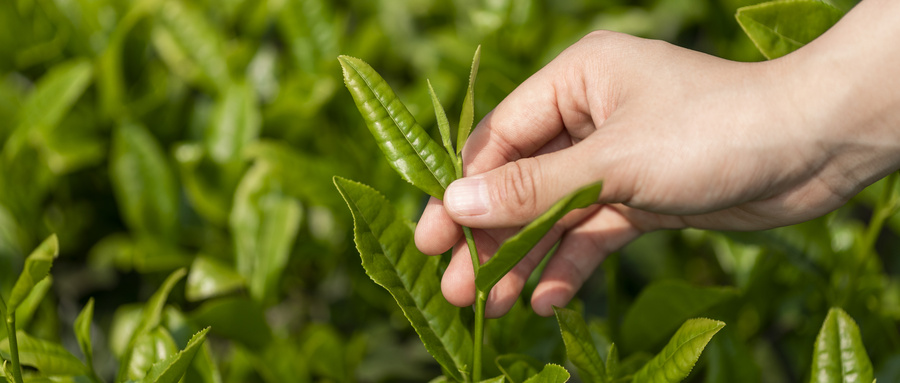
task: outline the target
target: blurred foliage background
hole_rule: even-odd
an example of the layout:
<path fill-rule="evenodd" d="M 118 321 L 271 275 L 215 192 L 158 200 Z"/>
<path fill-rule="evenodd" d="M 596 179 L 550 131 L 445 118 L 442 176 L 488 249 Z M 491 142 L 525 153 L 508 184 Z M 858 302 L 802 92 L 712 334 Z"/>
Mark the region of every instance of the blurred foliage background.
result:
<path fill-rule="evenodd" d="M 90 296 L 96 298 L 96 365 L 104 376 L 111 376 L 140 306 L 174 268 L 191 267 L 184 288 L 176 288 L 166 315 L 176 342 L 183 346 L 191 332 L 174 330 L 212 325 L 211 349 L 223 381 L 297 382 L 310 381 L 425 381 L 440 373 L 389 295 L 365 276 L 352 241 L 350 215 L 330 182 L 333 175 L 359 180 L 382 191 L 412 219 L 416 219 L 426 199 L 394 174 L 377 149 L 342 84 L 337 54 L 364 58 L 386 78 L 422 125 L 436 130 L 425 79 L 430 79 L 442 100 L 462 100 L 473 50 L 483 45 L 475 112 L 482 117 L 519 83 L 589 31 L 607 29 L 666 41 L 729 59 L 751 62 L 764 59 L 734 21 L 734 10 L 755 0 L 453 0 L 7 0 L 0 3 L 0 290 L 8 293 L 27 253 L 51 232 L 60 235 L 61 255 L 40 300 L 18 323 L 34 336 L 60 341 L 77 351 L 69 325 Z M 883 228 L 867 224 L 874 212 L 892 212 L 895 201 L 882 182 L 871 187 L 844 209 L 810 223 L 761 233 L 657 232 L 646 236 L 607 261 L 579 295 L 594 329 L 633 351 L 651 350 L 669 336 L 645 332 L 641 318 L 708 315 L 730 324 L 713 342 L 692 381 L 722 382 L 807 380 L 814 338 L 830 305 L 842 305 L 857 321 L 881 382 L 900 381 L 900 263 L 893 255 L 900 251 L 900 219 L 889 218 Z M 546 362 L 565 360 L 556 322 L 527 313 L 524 302 L 487 330 L 494 351 L 525 353 Z M 647 286 L 660 281 L 684 296 L 664 296 L 671 305 L 632 303 Z M 844 10 L 853 0 L 833 2 Z M 461 105 L 445 105 L 452 116 Z"/>

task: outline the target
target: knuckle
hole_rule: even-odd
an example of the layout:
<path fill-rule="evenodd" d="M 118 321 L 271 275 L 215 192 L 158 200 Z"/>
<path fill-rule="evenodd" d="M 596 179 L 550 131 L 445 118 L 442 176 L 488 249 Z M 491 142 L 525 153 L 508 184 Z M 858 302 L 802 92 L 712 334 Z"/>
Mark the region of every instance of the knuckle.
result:
<path fill-rule="evenodd" d="M 536 160 L 530 158 L 526 158 L 513 162 L 506 166 L 497 189 L 498 199 L 514 210 L 515 215 L 529 214 L 535 212 L 537 208 L 537 196 L 536 194 L 542 178 Z"/>

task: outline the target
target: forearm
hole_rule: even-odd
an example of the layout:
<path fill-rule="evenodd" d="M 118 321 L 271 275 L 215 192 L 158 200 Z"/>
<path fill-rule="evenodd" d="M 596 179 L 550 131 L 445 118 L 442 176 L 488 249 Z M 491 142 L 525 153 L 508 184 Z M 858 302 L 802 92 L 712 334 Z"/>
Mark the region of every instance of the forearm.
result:
<path fill-rule="evenodd" d="M 836 179 L 836 187 L 850 194 L 900 168 L 900 23 L 896 23 L 900 15 L 900 2 L 893 0 L 864 0 L 830 30 L 807 46 L 773 64 L 787 69 L 785 84 L 799 115 L 811 128 L 819 145 L 831 155 L 824 169 L 826 179 Z"/>

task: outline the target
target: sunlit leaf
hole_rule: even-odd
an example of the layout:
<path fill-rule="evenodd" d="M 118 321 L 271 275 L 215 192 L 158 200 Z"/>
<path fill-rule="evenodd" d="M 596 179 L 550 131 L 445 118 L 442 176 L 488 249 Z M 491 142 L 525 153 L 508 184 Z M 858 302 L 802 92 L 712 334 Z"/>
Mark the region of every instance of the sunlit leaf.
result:
<path fill-rule="evenodd" d="M 267 164 L 258 162 L 246 173 L 237 188 L 229 221 L 235 243 L 237 271 L 246 278 L 251 296 L 260 301 L 273 300 L 301 222 L 302 207 L 297 200 L 283 194 L 277 181 L 272 175 L 272 167 Z"/>
<path fill-rule="evenodd" d="M 52 375 L 71 376 L 84 374 L 88 371 L 83 364 L 63 347 L 59 344 L 32 337 L 21 331 L 17 331 L 17 340 L 19 356 L 21 364 L 33 367 L 42 373 L 48 375 Z M 0 343 L 0 355 L 3 359 L 10 360 L 9 339 L 3 339 Z"/>
<path fill-rule="evenodd" d="M 446 373 L 458 381 L 463 381 L 463 371 L 467 371 L 466 365 L 471 362 L 473 345 L 470 333 L 460 320 L 459 309 L 445 300 L 441 293 L 438 272 L 440 258 L 427 256 L 418 251 L 414 244 L 412 224 L 399 216 L 386 198 L 371 187 L 335 176 L 335 185 L 345 199 L 354 217 L 354 238 L 366 272 L 375 282 L 388 290 L 397 302 L 430 353 L 444 368 Z"/>
<path fill-rule="evenodd" d="M 501 244 L 496 253 L 486 262 L 481 266 L 475 281 L 478 290 L 487 292 L 523 258 L 563 216 L 575 209 L 584 208 L 596 202 L 602 189 L 602 181 L 584 187 L 570 194 L 558 201 L 545 212 L 514 235 Z"/>
<path fill-rule="evenodd" d="M 825 2 L 814 0 L 781 0 L 743 7 L 737 10 L 736 18 L 743 29 L 757 47 L 767 58 L 772 59 L 783 56 L 807 44 L 827 30 L 841 19 L 843 12 Z"/>
<path fill-rule="evenodd" d="M 811 383 L 827 383 L 868 382 L 874 379 L 873 367 L 866 351 L 856 322 L 845 312 L 839 308 L 832 308 L 829 312 L 816 339 L 813 354 L 813 363 L 811 371 Z"/>
<path fill-rule="evenodd" d="M 172 71 L 187 80 L 215 91 L 225 91 L 230 84 L 231 80 L 223 45 L 220 35 L 201 11 L 188 3 L 177 1 L 168 1 L 163 4 L 158 14 L 158 28 L 154 29 L 153 38 L 156 49 Z"/>
<path fill-rule="evenodd" d="M 209 327 L 202 330 L 193 336 L 184 349 L 164 360 L 155 363 L 147 374 L 141 381 L 143 383 L 175 383 L 179 382 L 189 366 L 191 362 L 205 340 Z"/>
<path fill-rule="evenodd" d="M 168 276 L 161 286 L 148 300 L 144 305 L 140 320 L 131 333 L 129 342 L 120 360 L 120 366 L 116 381 L 122 381 L 129 378 L 129 366 L 133 363 L 131 361 L 135 346 L 140 338 L 148 333 L 160 324 L 162 312 L 169 295 L 175 284 L 183 278 L 186 274 L 186 269 L 179 269 Z"/>
<path fill-rule="evenodd" d="M 245 285 L 245 281 L 243 277 L 230 267 L 215 259 L 207 256 L 197 256 L 194 261 L 187 276 L 186 291 L 186 299 L 196 301 L 228 293 L 239 289 Z"/>
<path fill-rule="evenodd" d="M 474 122 L 474 91 L 476 78 L 480 61 L 481 46 L 479 45 L 476 49 L 472 63 L 467 90 L 463 103 L 459 124 L 456 153 L 459 155 L 472 129 Z"/>
<path fill-rule="evenodd" d="M 563 383 L 567 382 L 571 375 L 561 366 L 553 364 L 547 364 L 538 374 L 525 381 L 525 383 Z"/>
<path fill-rule="evenodd" d="M 28 296 L 37 283 L 47 277 L 55 259 L 58 255 L 59 251 L 59 244 L 56 235 L 52 235 L 46 239 L 26 258 L 24 268 L 20 274 L 9 296 L 6 309 L 7 313 L 13 313 Z"/>
<path fill-rule="evenodd" d="M 34 90 L 25 101 L 18 115 L 18 123 L 3 151 L 7 159 L 15 158 L 24 145 L 30 142 L 45 140 L 50 131 L 58 125 L 74 104 L 82 95 L 90 83 L 92 76 L 92 70 L 91 63 L 85 59 L 76 59 L 71 61 L 54 66 L 48 73 L 41 77 Z"/>
<path fill-rule="evenodd" d="M 594 346 L 589 329 L 579 313 L 570 309 L 554 307 L 555 316 L 559 324 L 566 350 L 567 357 L 578 369 L 580 378 L 585 382 L 608 382 L 604 363 Z"/>
<path fill-rule="evenodd" d="M 110 157 L 110 175 L 117 202 L 124 219 L 132 230 L 164 238 L 173 238 L 178 224 L 178 198 L 175 178 L 159 143 L 144 127 L 131 123 L 125 123 L 114 129 L 112 150 Z"/>
<path fill-rule="evenodd" d="M 236 82 L 227 87 L 218 101 L 204 136 L 204 143 L 206 151 L 215 163 L 222 164 L 241 163 L 244 149 L 255 141 L 259 133 L 261 125 L 261 117 L 257 106 L 256 94 L 250 85 L 245 82 Z"/>
<path fill-rule="evenodd" d="M 160 326 L 140 335 L 134 343 L 130 344 L 131 348 L 131 357 L 127 369 L 128 378 L 134 380 L 143 379 L 154 364 L 171 356 L 178 352 L 178 348 L 170 332 L 165 328 Z"/>
<path fill-rule="evenodd" d="M 634 376 L 632 383 L 674 383 L 681 382 L 688 375 L 699 358 L 706 345 L 718 331 L 726 325 L 722 322 L 703 318 L 687 320 L 672 337 L 664 349 L 640 369 Z"/>
<path fill-rule="evenodd" d="M 677 280 L 664 280 L 653 283 L 644 289 L 631 307 L 626 313 L 622 323 L 622 340 L 621 344 L 625 349 L 634 351 L 641 350 L 647 351 L 660 344 L 687 319 L 701 315 L 714 306 L 736 297 L 736 291 L 730 288 L 706 287 L 694 287 L 683 281 Z"/>
<path fill-rule="evenodd" d="M 452 158 L 418 123 L 380 75 L 366 63 L 359 59 L 341 55 L 339 59 L 343 69 L 345 83 L 370 131 L 390 164 L 405 180 L 432 196 L 442 199 L 445 188 L 456 178 Z"/>
<path fill-rule="evenodd" d="M 74 330 L 77 341 L 81 350 L 85 357 L 85 361 L 87 365 L 88 369 L 93 369 L 93 349 L 91 337 L 91 326 L 93 318 L 94 308 L 94 299 L 90 298 L 87 303 L 77 317 L 74 323 Z"/>

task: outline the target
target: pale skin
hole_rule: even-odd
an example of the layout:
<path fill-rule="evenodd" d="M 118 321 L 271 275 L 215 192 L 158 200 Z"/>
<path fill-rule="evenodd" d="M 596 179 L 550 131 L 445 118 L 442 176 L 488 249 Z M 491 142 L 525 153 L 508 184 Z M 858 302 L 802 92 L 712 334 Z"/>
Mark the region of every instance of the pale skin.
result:
<path fill-rule="evenodd" d="M 559 240 L 559 247 L 543 272 L 530 301 L 537 315 L 552 316 L 552 306 L 565 306 L 605 257 L 646 232 L 660 229 L 697 228 L 725 230 L 759 230 L 797 223 L 818 217 L 839 207 L 866 186 L 900 168 L 900 22 L 900 2 L 893 0 L 864 0 L 819 39 L 783 58 L 761 63 L 737 63 L 660 42 L 607 32 L 590 33 L 524 82 L 479 123 L 463 150 L 465 177 L 448 186 L 443 202 L 432 197 L 418 224 L 415 237 L 418 248 L 426 254 L 440 254 L 452 248 L 452 259 L 442 278 L 442 293 L 449 302 L 460 307 L 474 304 L 476 296 L 472 262 L 459 225 L 472 227 L 482 261 L 489 259 L 500 243 L 565 195 L 588 183 L 603 179 L 605 185 L 596 205 L 568 214 L 533 251 L 494 287 L 487 301 L 486 316 L 495 318 L 508 312 L 543 255 Z"/>

